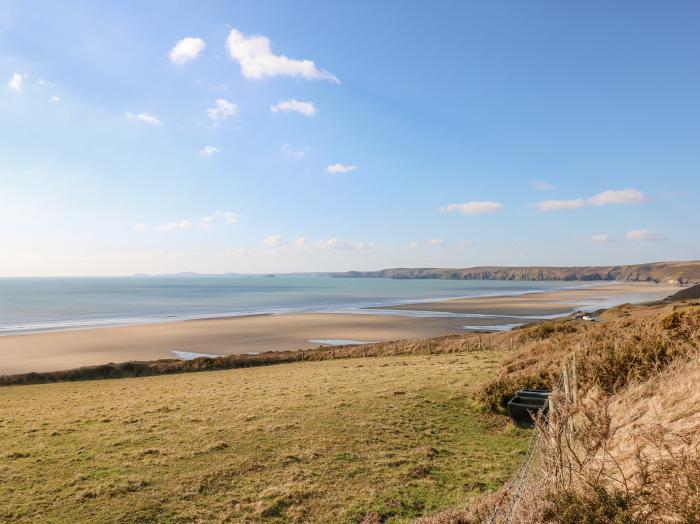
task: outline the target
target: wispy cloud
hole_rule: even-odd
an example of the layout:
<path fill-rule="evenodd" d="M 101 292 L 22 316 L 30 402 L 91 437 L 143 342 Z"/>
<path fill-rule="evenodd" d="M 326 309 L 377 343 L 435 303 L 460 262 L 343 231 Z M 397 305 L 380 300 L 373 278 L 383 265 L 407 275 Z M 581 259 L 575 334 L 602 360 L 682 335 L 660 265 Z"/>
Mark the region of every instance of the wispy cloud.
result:
<path fill-rule="evenodd" d="M 438 238 L 435 238 L 428 241 L 428 245 L 432 247 L 438 247 L 443 246 L 447 243 L 443 240 Z"/>
<path fill-rule="evenodd" d="M 15 72 L 10 79 L 7 84 L 7 89 L 17 92 L 21 92 L 23 85 L 23 81 L 26 76 L 19 73 Z"/>
<path fill-rule="evenodd" d="M 177 42 L 177 43 L 172 49 L 169 56 L 172 62 L 177 65 L 182 65 L 189 61 L 196 59 L 201 52 L 206 47 L 206 43 L 203 39 L 195 37 L 186 37 Z"/>
<path fill-rule="evenodd" d="M 503 209 L 504 205 L 500 202 L 486 201 L 471 201 L 469 202 L 450 204 L 440 207 L 439 210 L 444 213 L 457 213 L 471 215 L 490 213 L 494 213 Z"/>
<path fill-rule="evenodd" d="M 317 110 L 313 102 L 307 101 L 300 101 L 296 99 L 289 99 L 291 100 L 282 101 L 270 107 L 272 112 L 282 112 L 286 113 L 295 112 L 308 117 L 314 116 L 316 114 Z"/>
<path fill-rule="evenodd" d="M 600 244 L 604 244 L 614 242 L 616 239 L 607 234 L 596 234 L 591 236 L 591 240 L 595 243 Z"/>
<path fill-rule="evenodd" d="M 147 113 L 140 113 L 136 114 L 128 112 L 130 113 L 126 113 L 126 118 L 130 120 L 140 121 L 152 126 L 163 126 L 162 122 L 155 116 L 151 115 Z"/>
<path fill-rule="evenodd" d="M 219 121 L 231 118 L 238 114 L 238 106 L 234 103 L 222 98 L 216 100 L 215 107 L 206 109 L 206 112 L 210 119 L 215 123 Z"/>
<path fill-rule="evenodd" d="M 568 200 L 546 200 L 535 204 L 534 207 L 540 211 L 545 212 L 555 211 L 559 210 L 576 209 L 583 207 L 585 205 L 585 201 L 579 197 L 578 199 Z"/>
<path fill-rule="evenodd" d="M 327 165 L 326 172 L 330 174 L 348 173 L 357 170 L 357 165 L 352 165 L 338 163 Z"/>
<path fill-rule="evenodd" d="M 218 211 L 206 216 L 201 218 L 201 224 L 206 226 L 214 223 L 218 221 L 222 221 L 227 224 L 236 224 L 239 220 L 240 216 L 236 213 L 229 211 Z"/>
<path fill-rule="evenodd" d="M 282 152 L 295 160 L 299 160 L 305 158 L 310 150 L 309 146 L 301 149 L 296 149 L 292 147 L 292 146 L 288 144 L 284 144 L 281 148 Z"/>
<path fill-rule="evenodd" d="M 301 250 L 309 252 L 328 251 L 356 251 L 358 252 L 370 250 L 375 248 L 375 244 L 371 242 L 361 241 L 348 241 L 332 237 L 331 238 L 314 241 L 306 237 L 299 237 L 293 241 L 289 241 L 278 235 L 270 235 L 261 242 L 270 248 L 283 249 Z"/>
<path fill-rule="evenodd" d="M 155 231 L 160 232 L 168 232 L 178 230 L 183 230 L 190 229 L 193 225 L 191 221 L 187 220 L 182 220 L 175 222 L 171 222 L 164 224 L 155 226 Z"/>
<path fill-rule="evenodd" d="M 196 226 L 202 229 L 209 229 L 213 227 L 218 223 L 225 224 L 236 224 L 239 219 L 239 214 L 229 211 L 217 211 L 203 217 L 195 224 L 192 220 L 186 219 L 165 223 L 166 224 L 156 225 L 153 229 L 157 232 L 168 232 L 180 230 L 188 230 Z M 148 227 L 144 224 L 137 224 L 134 229 L 138 231 L 143 231 Z"/>
<path fill-rule="evenodd" d="M 627 240 L 634 240 L 645 241 L 658 242 L 667 240 L 666 237 L 658 233 L 649 230 L 644 229 L 636 230 L 629 231 L 626 235 Z"/>
<path fill-rule="evenodd" d="M 625 189 L 623 190 L 610 190 L 604 191 L 586 199 L 580 198 L 568 200 L 548 200 L 536 203 L 532 206 L 540 211 L 545 212 L 569 209 L 577 209 L 588 205 L 598 207 L 606 205 L 630 205 L 646 203 L 649 199 L 642 192 L 635 189 Z"/>
<path fill-rule="evenodd" d="M 309 80 L 324 80 L 339 84 L 339 80 L 332 74 L 316 67 L 315 63 L 309 59 L 295 60 L 283 55 L 277 55 L 272 52 L 270 41 L 266 36 L 260 35 L 247 36 L 235 29 L 231 29 L 227 39 L 227 46 L 230 56 L 239 63 L 243 77 L 250 79 L 262 79 L 266 77 L 286 76 L 303 78 Z"/>
<path fill-rule="evenodd" d="M 142 232 L 147 230 L 148 227 L 147 224 L 143 223 L 139 223 L 135 225 L 133 229 L 138 232 Z"/>
<path fill-rule="evenodd" d="M 54 96 L 51 97 L 50 100 L 51 103 L 57 103 L 61 100 L 59 96 L 54 95 Z"/>
<path fill-rule="evenodd" d="M 370 242 L 358 241 L 346 241 L 335 238 L 330 238 L 325 240 L 321 240 L 315 243 L 314 246 L 322 250 L 345 250 L 364 251 L 374 249 L 374 244 Z"/>
<path fill-rule="evenodd" d="M 280 247 L 288 244 L 288 242 L 278 235 L 272 235 L 267 237 L 263 240 L 263 244 L 270 247 Z"/>
<path fill-rule="evenodd" d="M 553 190 L 557 188 L 557 186 L 542 180 L 532 181 L 532 187 L 533 187 L 538 190 L 542 191 Z"/>
<path fill-rule="evenodd" d="M 204 157 L 208 157 L 220 152 L 220 149 L 214 146 L 208 145 L 199 150 L 199 154 Z"/>

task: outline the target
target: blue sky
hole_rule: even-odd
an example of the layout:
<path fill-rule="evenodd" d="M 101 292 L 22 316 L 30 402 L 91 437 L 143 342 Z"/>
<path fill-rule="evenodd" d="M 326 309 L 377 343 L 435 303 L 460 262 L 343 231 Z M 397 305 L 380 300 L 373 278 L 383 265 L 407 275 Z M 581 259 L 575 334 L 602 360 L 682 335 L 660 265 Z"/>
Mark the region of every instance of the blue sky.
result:
<path fill-rule="evenodd" d="M 397 266 L 548 265 L 616 264 L 700 258 L 698 195 L 700 188 L 700 6 L 695 2 L 566 2 L 252 2 L 50 2 L 0 0 L 0 275 L 90 275 L 147 272 L 264 272 L 372 269 Z"/>

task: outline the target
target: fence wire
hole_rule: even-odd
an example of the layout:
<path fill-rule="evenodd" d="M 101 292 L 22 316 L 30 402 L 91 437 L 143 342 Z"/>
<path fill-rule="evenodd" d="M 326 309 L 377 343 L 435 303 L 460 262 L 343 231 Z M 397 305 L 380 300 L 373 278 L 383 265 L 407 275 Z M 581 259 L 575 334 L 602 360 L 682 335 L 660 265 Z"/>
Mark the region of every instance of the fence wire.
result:
<path fill-rule="evenodd" d="M 540 434 L 536 427 L 533 431 L 528 442 L 528 448 L 519 469 L 510 481 L 504 486 L 502 496 L 496 503 L 489 517 L 485 522 L 487 524 L 494 524 L 498 522 L 499 516 L 503 516 L 500 521 L 503 524 L 510 524 L 515 516 L 520 505 L 523 499 L 523 493 L 530 482 L 533 469 L 539 449 L 539 442 Z M 564 391 L 564 373 L 562 373 L 558 383 L 551 393 Z"/>

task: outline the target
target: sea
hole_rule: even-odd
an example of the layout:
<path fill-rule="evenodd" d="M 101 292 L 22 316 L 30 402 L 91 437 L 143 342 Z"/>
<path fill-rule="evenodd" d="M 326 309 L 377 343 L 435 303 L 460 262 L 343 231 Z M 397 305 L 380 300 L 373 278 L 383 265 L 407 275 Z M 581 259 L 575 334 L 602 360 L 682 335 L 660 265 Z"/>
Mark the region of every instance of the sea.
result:
<path fill-rule="evenodd" d="M 571 282 L 523 281 L 433 280 L 338 278 L 323 276 L 276 276 L 272 277 L 250 276 L 189 276 L 143 277 L 0 278 L 0 336 L 53 331 L 257 314 L 282 314 L 298 312 L 332 312 L 386 314 L 413 316 L 480 316 L 445 313 L 366 309 L 418 302 L 493 295 L 508 295 L 568 288 L 581 286 Z"/>

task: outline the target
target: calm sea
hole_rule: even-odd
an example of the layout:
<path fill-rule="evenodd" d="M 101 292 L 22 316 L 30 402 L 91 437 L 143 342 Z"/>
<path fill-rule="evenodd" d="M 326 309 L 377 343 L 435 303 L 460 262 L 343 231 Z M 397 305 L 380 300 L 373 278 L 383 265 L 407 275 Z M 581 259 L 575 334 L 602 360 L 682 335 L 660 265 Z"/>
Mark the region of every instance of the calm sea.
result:
<path fill-rule="evenodd" d="M 520 293 L 570 287 L 576 283 L 556 282 L 357 279 L 321 277 L 201 277 L 24 278 L 0 278 L 0 335 L 117 325 L 160 322 L 185 319 L 265 313 L 356 311 L 369 306 L 386 306 L 412 302 L 470 296 Z"/>

